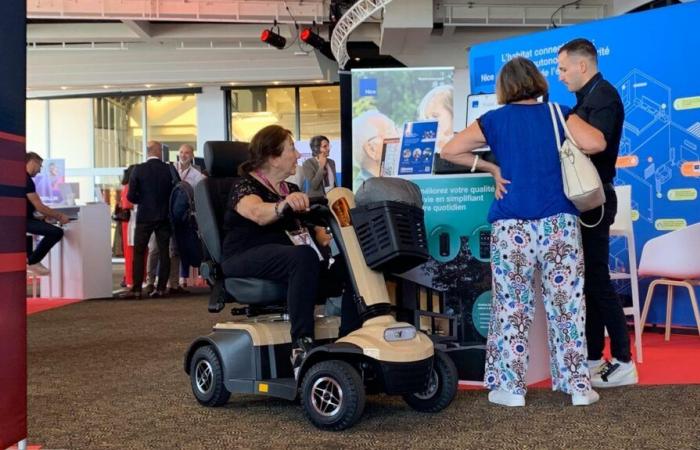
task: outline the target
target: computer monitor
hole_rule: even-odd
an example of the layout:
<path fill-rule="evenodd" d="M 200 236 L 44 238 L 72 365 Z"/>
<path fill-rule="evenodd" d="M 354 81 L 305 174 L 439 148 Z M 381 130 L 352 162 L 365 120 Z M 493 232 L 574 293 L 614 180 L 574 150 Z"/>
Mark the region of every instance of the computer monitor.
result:
<path fill-rule="evenodd" d="M 68 205 L 75 205 L 75 200 L 80 197 L 80 184 L 77 182 L 67 182 L 69 183 L 64 183 L 59 186 L 60 191 L 63 199 L 63 204 Z"/>

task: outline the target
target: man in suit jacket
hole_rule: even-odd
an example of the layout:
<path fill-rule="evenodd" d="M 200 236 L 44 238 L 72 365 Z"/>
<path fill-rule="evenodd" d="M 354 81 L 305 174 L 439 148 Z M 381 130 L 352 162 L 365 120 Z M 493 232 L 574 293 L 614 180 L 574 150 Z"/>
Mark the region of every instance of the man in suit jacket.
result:
<path fill-rule="evenodd" d="M 318 135 L 311 138 L 310 145 L 313 157 L 308 159 L 304 162 L 302 167 L 307 184 L 306 192 L 309 197 L 324 197 L 329 190 L 337 186 L 335 174 L 336 174 L 335 162 L 329 158 L 330 150 L 330 144 L 327 137 Z"/>
<path fill-rule="evenodd" d="M 130 202 L 138 205 L 136 217 L 136 226 L 134 234 L 133 283 L 132 291 L 126 293 L 121 298 L 141 298 L 141 291 L 144 273 L 144 259 L 151 234 L 155 233 L 157 243 L 159 250 L 159 263 L 158 284 L 156 288 L 149 296 L 154 297 L 160 297 L 164 295 L 170 269 L 169 244 L 171 233 L 171 225 L 169 219 L 169 198 L 175 182 L 179 181 L 179 177 L 162 159 L 162 145 L 154 140 L 147 143 L 147 161 L 136 166 L 130 177 L 127 197 Z"/>

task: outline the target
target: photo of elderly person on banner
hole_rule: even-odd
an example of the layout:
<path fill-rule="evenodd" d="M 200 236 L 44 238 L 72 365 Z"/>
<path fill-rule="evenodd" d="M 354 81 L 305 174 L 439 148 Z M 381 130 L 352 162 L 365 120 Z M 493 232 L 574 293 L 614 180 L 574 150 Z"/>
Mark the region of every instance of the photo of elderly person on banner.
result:
<path fill-rule="evenodd" d="M 573 406 L 590 405 L 600 398 L 591 387 L 585 336 L 584 268 L 577 208 L 564 195 L 558 149 L 548 104 L 539 102 L 537 98 L 548 94 L 547 82 L 534 64 L 528 59 L 516 57 L 503 66 L 497 78 L 496 95 L 502 107 L 487 113 L 452 139 L 442 150 L 442 157 L 454 163 L 491 173 L 495 183 L 495 199 L 489 211 L 488 220 L 492 225 L 491 262 L 493 294 L 490 323 L 486 347 L 485 385 L 490 391 L 489 402 L 507 406 L 524 406 L 527 389 L 525 378 L 528 366 L 528 330 L 533 321 L 535 300 L 534 281 L 539 271 L 547 323 L 552 388 L 570 395 Z M 575 115 L 569 115 L 570 109 L 562 106 L 568 128 L 583 151 L 594 153 L 605 148 L 604 136 Z M 471 151 L 489 144 L 499 165 L 481 159 Z M 562 125 L 558 124 L 560 136 L 564 136 Z"/>

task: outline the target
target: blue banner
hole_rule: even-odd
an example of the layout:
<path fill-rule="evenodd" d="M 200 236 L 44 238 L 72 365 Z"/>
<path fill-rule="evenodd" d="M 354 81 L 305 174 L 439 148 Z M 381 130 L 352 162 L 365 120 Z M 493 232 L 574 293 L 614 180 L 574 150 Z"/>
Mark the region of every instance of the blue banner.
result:
<path fill-rule="evenodd" d="M 550 100 L 571 106 L 575 104 L 575 98 L 558 79 L 557 62 L 558 49 L 569 40 L 582 37 L 591 40 L 598 50 L 600 72 L 618 89 L 625 107 L 625 122 L 619 152 L 616 185 L 631 185 L 636 251 L 639 256 L 646 241 L 667 232 L 700 222 L 700 208 L 697 200 L 700 177 L 700 60 L 697 56 L 700 45 L 700 33 L 693 32 L 700 17 L 700 3 L 689 3 L 514 38 L 473 46 L 469 54 L 472 93 L 494 92 L 497 73 L 505 63 L 516 56 L 522 56 L 532 60 L 550 83 Z M 611 267 L 628 267 L 626 242 L 622 238 L 611 241 Z M 696 325 L 689 302 L 679 301 L 674 303 L 673 323 L 681 325 Z M 664 322 L 664 301 L 654 301 L 649 317 L 650 322 Z M 622 292 L 628 291 L 629 285 L 617 287 Z M 642 285 L 647 286 L 650 280 L 643 280 Z"/>

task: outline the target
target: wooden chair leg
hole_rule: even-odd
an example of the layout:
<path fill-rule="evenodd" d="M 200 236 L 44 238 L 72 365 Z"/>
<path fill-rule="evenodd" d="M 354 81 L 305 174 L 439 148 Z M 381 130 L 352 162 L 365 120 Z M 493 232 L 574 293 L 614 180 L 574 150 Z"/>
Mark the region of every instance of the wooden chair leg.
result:
<path fill-rule="evenodd" d="M 659 280 L 653 280 L 649 286 L 645 300 L 641 318 L 641 321 L 640 319 L 642 330 L 646 323 L 647 317 L 655 288 L 659 284 Z"/>
<path fill-rule="evenodd" d="M 693 284 L 686 282 L 684 283 L 687 288 L 689 292 L 691 303 L 696 321 L 696 325 L 698 329 L 698 333 L 700 334 L 700 313 L 694 288 Z"/>
<path fill-rule="evenodd" d="M 667 284 L 668 291 L 667 292 L 666 318 L 665 329 L 665 341 L 670 341 L 671 321 L 672 314 L 673 296 L 673 285 Z"/>

